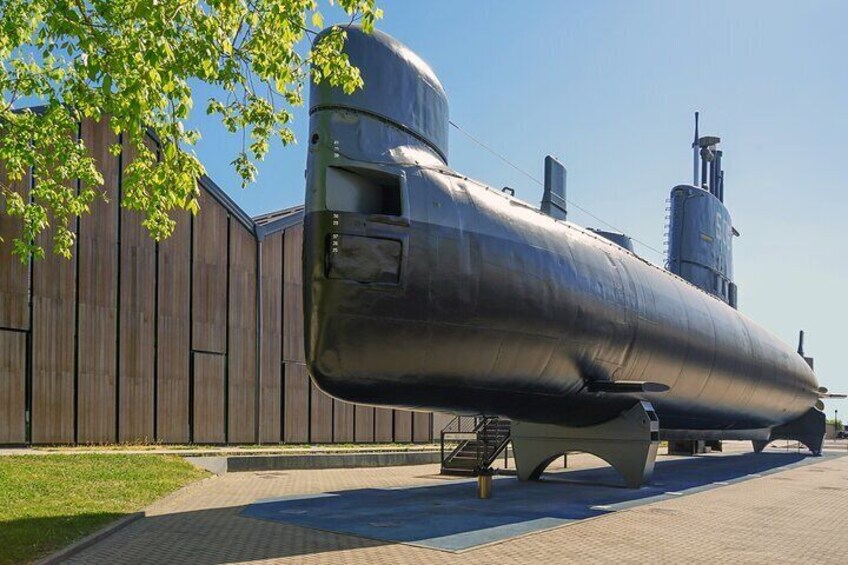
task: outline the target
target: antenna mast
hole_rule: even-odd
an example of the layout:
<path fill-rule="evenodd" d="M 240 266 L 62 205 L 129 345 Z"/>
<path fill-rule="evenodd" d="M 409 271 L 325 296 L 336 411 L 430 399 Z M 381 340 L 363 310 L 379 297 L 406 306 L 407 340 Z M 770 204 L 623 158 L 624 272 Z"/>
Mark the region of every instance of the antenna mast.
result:
<path fill-rule="evenodd" d="M 695 112 L 695 124 L 694 139 L 692 144 L 693 152 L 693 186 L 700 186 L 698 181 L 699 149 L 699 112 Z"/>

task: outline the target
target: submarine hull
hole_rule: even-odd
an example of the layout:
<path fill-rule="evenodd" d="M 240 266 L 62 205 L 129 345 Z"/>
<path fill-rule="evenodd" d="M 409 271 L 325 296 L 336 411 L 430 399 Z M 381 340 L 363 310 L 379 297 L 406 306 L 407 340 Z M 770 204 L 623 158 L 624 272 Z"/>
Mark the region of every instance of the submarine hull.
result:
<path fill-rule="evenodd" d="M 531 206 L 451 170 L 447 164 L 447 100 L 434 74 L 414 53 L 383 33 L 369 36 L 351 27 L 345 50 L 361 71 L 366 87 L 350 97 L 326 85 L 312 85 L 304 242 L 304 303 L 307 369 L 319 387 L 336 398 L 366 404 L 507 417 L 521 421 L 582 427 L 608 421 L 641 400 L 652 402 L 663 430 L 698 430 L 705 436 L 763 438 L 771 428 L 801 417 L 816 403 L 818 386 L 812 370 L 794 350 L 741 313 L 684 280 L 589 231 L 545 215 Z M 665 392 L 625 392 L 614 384 L 635 381 L 653 383 Z"/>
<path fill-rule="evenodd" d="M 732 308 L 695 287 L 599 237 L 575 227 L 549 219 L 473 183 L 418 170 L 407 175 L 411 217 L 408 221 L 328 211 L 309 213 L 305 220 L 306 297 L 308 333 L 307 354 L 309 369 L 319 386 L 331 395 L 350 401 L 422 409 L 498 415 L 520 420 L 583 426 L 610 419 L 639 399 L 652 401 L 664 429 L 766 429 L 799 416 L 815 403 L 817 387 L 812 371 L 792 349 Z M 332 234 L 360 237 L 359 246 L 386 241 L 400 242 L 397 283 L 328 278 L 327 257 L 331 252 Z M 665 393 L 589 393 L 588 383 L 625 380 L 659 383 L 670 387 Z M 353 253 L 355 260 L 375 255 L 346 245 L 342 238 L 338 254 Z M 440 215 L 440 223 L 420 218 L 419 210 Z"/>

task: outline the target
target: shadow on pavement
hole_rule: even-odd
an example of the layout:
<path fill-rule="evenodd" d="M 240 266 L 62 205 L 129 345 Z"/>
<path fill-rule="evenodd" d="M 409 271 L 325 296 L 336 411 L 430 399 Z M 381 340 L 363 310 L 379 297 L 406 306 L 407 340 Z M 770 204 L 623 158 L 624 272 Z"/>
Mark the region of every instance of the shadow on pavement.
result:
<path fill-rule="evenodd" d="M 648 503 L 706 490 L 834 457 L 814 458 L 795 453 L 768 452 L 760 454 L 711 455 L 658 462 L 653 484 L 638 490 L 584 483 L 618 479 L 610 467 L 546 473 L 540 482 L 520 483 L 515 477 L 497 477 L 490 500 L 477 500 L 474 480 L 458 480 L 430 485 L 384 489 L 361 489 L 310 495 L 297 495 L 236 507 L 205 509 L 143 518 L 72 558 L 70 563 L 192 563 L 210 565 L 332 553 L 402 543 L 441 550 L 458 551 Z"/>
<path fill-rule="evenodd" d="M 207 509 L 144 517 L 62 562 L 88 565 L 149 564 L 154 565 L 185 563 L 196 565 L 215 565 L 270 560 L 384 546 L 387 542 L 322 532 L 318 536 L 314 531 L 291 525 L 247 519 L 238 516 L 244 506 Z"/>
<path fill-rule="evenodd" d="M 270 501 L 259 501 L 242 510 L 243 516 L 390 542 L 399 542 L 451 551 L 457 551 L 640 505 L 706 490 L 784 470 L 789 467 L 823 460 L 795 453 L 766 452 L 759 454 L 712 455 L 657 462 L 653 483 L 635 491 L 615 485 L 621 480 L 611 467 L 547 473 L 540 482 L 522 482 L 510 477 L 497 478 L 493 486 L 493 498 L 477 500 L 475 481 L 464 480 L 444 484 L 388 489 L 361 489 L 305 496 L 292 496 Z"/>

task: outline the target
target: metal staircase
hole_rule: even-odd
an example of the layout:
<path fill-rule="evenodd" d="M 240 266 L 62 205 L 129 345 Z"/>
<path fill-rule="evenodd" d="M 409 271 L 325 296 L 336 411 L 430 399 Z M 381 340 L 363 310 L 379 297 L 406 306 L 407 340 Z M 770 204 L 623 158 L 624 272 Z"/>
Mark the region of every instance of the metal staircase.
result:
<path fill-rule="evenodd" d="M 510 440 L 511 421 L 496 417 L 480 417 L 474 418 L 457 416 L 441 432 L 441 474 L 476 476 L 489 472 L 493 462 L 503 452 Z"/>

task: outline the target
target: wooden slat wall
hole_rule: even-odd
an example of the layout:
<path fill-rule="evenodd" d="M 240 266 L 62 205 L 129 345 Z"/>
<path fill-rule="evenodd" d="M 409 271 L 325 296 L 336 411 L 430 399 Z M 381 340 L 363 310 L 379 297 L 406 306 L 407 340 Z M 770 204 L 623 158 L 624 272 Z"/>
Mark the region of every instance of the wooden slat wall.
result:
<path fill-rule="evenodd" d="M 228 376 L 228 441 L 238 443 L 256 442 L 256 412 L 255 408 L 257 375 L 256 357 L 257 351 L 256 334 L 257 326 L 256 281 L 256 238 L 238 223 L 233 221 L 231 225 L 230 242 L 230 259 L 229 274 L 230 278 L 228 350 L 229 369 Z"/>
<path fill-rule="evenodd" d="M 354 423 L 355 405 L 343 401 L 335 400 L 333 403 L 333 437 L 332 441 L 338 443 L 349 443 L 354 441 Z"/>
<path fill-rule="evenodd" d="M 384 408 L 375 408 L 375 435 L 374 440 L 377 442 L 393 442 L 393 423 L 394 417 L 393 410 Z"/>
<path fill-rule="evenodd" d="M 188 442 L 189 438 L 189 424 L 190 318 L 191 218 L 189 212 L 179 212 L 174 215 L 177 224 L 171 237 L 159 244 L 158 314 L 157 363 L 158 392 L 157 397 L 157 439 L 170 443 Z"/>
<path fill-rule="evenodd" d="M 301 252 L 302 242 L 302 226 L 287 229 L 284 235 L 283 294 L 283 358 L 285 369 L 285 442 L 319 441 L 314 437 L 324 437 L 332 433 L 331 425 L 323 425 L 327 418 L 312 421 L 316 408 L 309 409 L 314 400 L 320 404 L 323 399 L 311 393 L 314 386 L 310 382 L 304 365 L 302 291 Z M 328 409 L 331 416 L 331 404 Z"/>
<path fill-rule="evenodd" d="M 374 442 L 374 408 L 366 406 L 355 405 L 355 426 L 354 441 L 359 442 Z"/>
<path fill-rule="evenodd" d="M 413 434 L 412 438 L 414 442 L 426 442 L 431 440 L 431 427 L 430 414 L 425 412 L 413 412 Z"/>
<path fill-rule="evenodd" d="M 117 289 L 117 208 L 120 158 L 108 152 L 109 146 L 119 141 L 106 122 L 86 120 L 82 124 L 82 137 L 103 174 L 104 184 L 100 189 L 104 198 L 96 198 L 90 206 L 90 215 L 81 216 L 77 255 L 79 263 L 78 330 L 78 443 L 101 443 L 115 441 L 116 437 Z"/>
<path fill-rule="evenodd" d="M 439 441 L 441 436 L 441 432 L 451 421 L 456 416 L 447 413 L 435 412 L 432 418 L 432 437 L 434 441 Z"/>
<path fill-rule="evenodd" d="M 192 325 L 193 329 L 192 346 L 194 350 L 222 353 L 226 352 L 227 298 L 227 255 L 228 217 L 226 211 L 206 192 L 202 190 L 199 199 L 201 210 L 193 221 L 193 236 Z"/>
<path fill-rule="evenodd" d="M 309 441 L 309 422 L 310 414 L 309 410 L 310 394 L 310 383 L 304 365 L 292 363 L 284 363 L 284 395 L 285 399 L 284 414 L 284 441 L 288 443 L 305 443 Z"/>
<path fill-rule="evenodd" d="M 281 422 L 282 322 L 282 288 L 283 234 L 277 234 L 269 237 L 261 243 L 261 268 L 262 286 L 261 309 L 262 313 L 261 340 L 262 345 L 261 354 L 260 420 L 260 442 L 281 442 Z"/>
<path fill-rule="evenodd" d="M 287 229 L 285 233 L 284 264 L 284 280 L 283 295 L 284 299 L 283 356 L 284 361 L 305 363 L 304 345 L 302 291 L 302 253 L 303 231 L 302 225 Z"/>
<path fill-rule="evenodd" d="M 19 236 L 23 225 L 21 219 L 9 217 L 6 213 L 6 199 L 0 194 L 0 248 L 0 294 L 0 328 L 29 329 L 29 321 L 28 289 L 29 281 L 29 265 L 12 254 L 14 238 Z M 20 181 L 9 183 L 4 170 L 0 165 L 0 182 L 27 199 L 32 176 L 28 171 Z"/>
<path fill-rule="evenodd" d="M 412 413 L 405 410 L 395 410 L 394 419 L 394 441 L 399 442 L 408 442 L 412 441 Z"/>
<path fill-rule="evenodd" d="M 194 391 L 193 422 L 194 442 L 199 443 L 223 443 L 225 439 L 225 429 L 223 416 L 225 408 L 225 381 L 226 359 L 223 355 L 195 352 L 193 356 L 193 375 Z"/>
<path fill-rule="evenodd" d="M 155 439 L 167 442 L 219 442 L 308 442 L 317 442 L 428 441 L 432 433 L 429 415 L 352 405 L 329 398 L 310 383 L 305 367 L 302 292 L 302 226 L 294 226 L 261 242 L 261 348 L 257 348 L 256 239 L 208 190 L 200 187 L 201 214 L 177 213 L 175 234 L 157 247 L 148 237 L 135 213 L 120 209 L 120 162 L 131 163 L 132 151 L 125 147 L 120 159 L 107 151 L 118 139 L 105 122 L 85 121 L 81 126 L 82 137 L 104 175 L 103 191 L 109 202 L 97 199 L 79 223 L 78 247 L 71 262 L 50 253 L 49 233 L 41 238 L 48 255 L 33 266 L 33 320 L 29 320 L 29 267 L 11 256 L 11 239 L 20 231 L 20 223 L 0 212 L 0 269 L 0 330 L 21 330 L 0 335 L 0 372 L 6 376 L 0 383 L 0 443 L 21 442 L 23 408 L 19 398 L 28 374 L 32 375 L 32 442 L 37 443 L 95 443 Z M 28 191 L 30 176 L 16 184 L 21 192 Z"/>
<path fill-rule="evenodd" d="M 32 442 L 36 444 L 55 443 L 69 443 L 74 441 L 75 405 L 74 401 L 75 353 L 74 338 L 76 313 L 75 309 L 76 273 L 75 259 L 69 260 L 52 253 L 52 229 L 40 236 L 40 242 L 46 251 L 45 258 L 34 263 L 33 274 L 32 367 Z"/>
<path fill-rule="evenodd" d="M 0 444 L 20 444 L 26 442 L 26 333 L 0 330 Z M 19 235 L 23 221 L 6 215 L 6 200 L 0 195 L 0 278 L 0 328 L 25 330 L 29 328 L 29 265 L 12 254 L 12 240 Z M 5 171 L 0 165 L 0 183 L 27 198 L 32 176 L 27 172 L 21 180 L 10 183 L 5 175 Z"/>
<path fill-rule="evenodd" d="M 0 444 L 23 444 L 26 440 L 25 405 L 26 351 L 26 334 L 22 332 L 6 331 L 0 330 Z"/>
<path fill-rule="evenodd" d="M 310 404 L 311 408 L 310 415 L 310 443 L 329 443 L 333 441 L 333 428 L 332 424 L 333 416 L 333 399 L 318 389 L 310 380 Z"/>
<path fill-rule="evenodd" d="M 154 437 L 154 378 L 156 363 L 155 340 L 156 290 L 156 245 L 142 225 L 144 215 L 122 208 L 120 221 L 119 272 L 119 354 L 118 377 L 119 405 L 119 441 L 152 441 Z M 123 166 L 128 166 L 135 157 L 135 150 L 129 143 L 125 143 L 123 149 Z"/>

